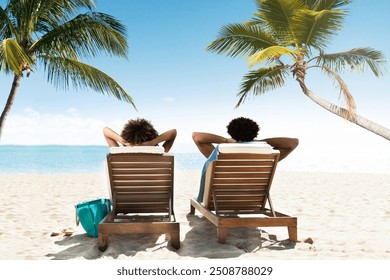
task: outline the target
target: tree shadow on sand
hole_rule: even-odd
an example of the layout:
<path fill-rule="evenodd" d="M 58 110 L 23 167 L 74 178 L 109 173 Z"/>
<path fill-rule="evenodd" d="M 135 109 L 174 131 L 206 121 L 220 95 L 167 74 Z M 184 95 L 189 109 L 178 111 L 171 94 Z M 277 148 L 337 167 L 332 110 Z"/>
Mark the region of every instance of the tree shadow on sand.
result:
<path fill-rule="evenodd" d="M 190 229 L 186 234 L 182 243 L 183 244 L 178 254 L 181 256 L 188 256 L 198 258 L 236 258 L 242 255 L 254 253 L 258 251 L 287 250 L 295 249 L 296 243 L 288 240 L 278 240 L 276 235 L 270 234 L 263 230 L 256 228 L 247 228 L 229 229 L 226 244 L 220 244 L 217 240 L 217 236 L 216 227 L 205 218 L 194 215 L 188 214 L 187 219 L 189 223 Z"/>

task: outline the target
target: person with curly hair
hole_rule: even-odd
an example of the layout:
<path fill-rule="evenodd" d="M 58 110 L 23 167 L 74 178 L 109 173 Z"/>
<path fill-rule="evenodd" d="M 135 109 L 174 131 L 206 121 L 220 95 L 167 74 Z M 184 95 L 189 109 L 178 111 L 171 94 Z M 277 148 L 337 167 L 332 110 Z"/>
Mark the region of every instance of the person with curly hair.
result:
<path fill-rule="evenodd" d="M 106 140 L 109 146 L 112 147 L 119 146 L 120 144 L 124 146 L 155 146 L 162 142 L 165 142 L 161 145 L 164 147 L 165 152 L 168 152 L 171 148 L 175 140 L 177 133 L 176 129 L 172 129 L 160 134 L 156 130 L 153 126 L 150 121 L 140 118 L 129 120 L 124 126 L 121 135 L 117 133 L 110 128 L 107 127 L 103 128 L 103 133 Z"/>
<path fill-rule="evenodd" d="M 192 136 L 193 140 L 201 153 L 207 158 L 211 155 L 215 148 L 213 144 L 228 143 L 244 142 L 261 141 L 266 142 L 275 149 L 280 151 L 280 156 L 279 160 L 281 160 L 288 156 L 299 144 L 299 140 L 295 138 L 279 137 L 255 140 L 260 130 L 259 125 L 254 121 L 248 118 L 241 117 L 231 120 L 227 126 L 227 132 L 232 138 L 227 138 L 214 134 L 202 132 L 193 132 Z"/>

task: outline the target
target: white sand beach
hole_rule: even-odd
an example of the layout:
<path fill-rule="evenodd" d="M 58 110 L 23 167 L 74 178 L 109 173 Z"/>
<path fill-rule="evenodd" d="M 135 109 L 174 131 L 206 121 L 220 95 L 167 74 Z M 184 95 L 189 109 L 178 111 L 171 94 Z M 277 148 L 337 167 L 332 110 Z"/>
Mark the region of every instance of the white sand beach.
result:
<path fill-rule="evenodd" d="M 287 228 L 244 229 L 230 230 L 226 244 L 217 244 L 215 227 L 196 212 L 195 216 L 189 215 L 189 199 L 197 194 L 200 172 L 192 170 L 175 170 L 175 213 L 181 227 L 181 248 L 177 251 L 168 245 L 165 236 L 139 234 L 111 237 L 108 249 L 103 254 L 97 249 L 97 238 L 88 237 L 82 227 L 75 224 L 75 210 L 74 205 L 78 202 L 97 197 L 108 197 L 105 174 L 0 174 L 0 191 L 2 195 L 0 227 L 0 260 L 51 260 L 116 259 L 158 260 L 167 259 L 224 259 L 317 260 L 343 259 L 354 260 L 390 260 L 390 174 L 361 174 L 293 172 L 281 171 L 276 173 L 271 192 L 275 210 L 298 217 L 298 237 L 301 242 L 296 243 L 288 242 Z M 70 227 L 76 230 L 72 236 L 51 236 L 52 231 L 65 229 Z M 309 239 L 313 242 L 302 242 Z"/>

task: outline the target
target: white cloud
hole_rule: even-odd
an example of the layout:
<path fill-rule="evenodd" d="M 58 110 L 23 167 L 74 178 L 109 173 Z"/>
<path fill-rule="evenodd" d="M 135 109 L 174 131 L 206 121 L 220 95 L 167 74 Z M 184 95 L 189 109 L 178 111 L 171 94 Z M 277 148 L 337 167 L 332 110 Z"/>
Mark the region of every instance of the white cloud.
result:
<path fill-rule="evenodd" d="M 39 114 L 40 113 L 31 108 L 26 108 L 23 112 L 30 116 L 35 117 L 33 116 L 38 116 Z"/>
<path fill-rule="evenodd" d="M 41 113 L 29 108 L 25 110 L 23 114 L 10 115 L 5 124 L 1 141 L 4 144 L 29 145 L 61 144 L 68 145 L 104 145 L 105 141 L 102 134 L 102 130 L 106 123 L 102 120 L 90 118 L 82 118 L 78 115 L 77 110 L 69 109 L 66 114 L 57 114 Z"/>
<path fill-rule="evenodd" d="M 67 112 L 72 115 L 74 116 L 78 116 L 79 115 L 79 111 L 75 108 L 73 107 L 71 107 L 67 109 Z"/>
<path fill-rule="evenodd" d="M 171 103 L 175 102 L 175 98 L 170 96 L 169 96 L 162 98 L 163 101 L 167 103 Z"/>

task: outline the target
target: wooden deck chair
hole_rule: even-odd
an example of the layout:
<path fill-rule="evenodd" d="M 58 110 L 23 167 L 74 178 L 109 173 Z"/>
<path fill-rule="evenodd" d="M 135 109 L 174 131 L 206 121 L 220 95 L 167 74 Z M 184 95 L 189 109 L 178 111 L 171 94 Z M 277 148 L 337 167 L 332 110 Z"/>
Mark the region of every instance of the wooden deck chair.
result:
<path fill-rule="evenodd" d="M 163 147 L 138 147 L 129 147 L 111 148 L 110 152 L 107 156 L 107 165 L 109 182 L 110 186 L 112 206 L 112 210 L 103 220 L 98 227 L 98 247 L 101 252 L 107 249 L 110 234 L 119 234 L 124 235 L 132 233 L 166 234 L 170 239 L 170 245 L 176 249 L 180 249 L 180 224 L 176 221 L 174 211 L 174 197 L 173 193 L 174 179 L 174 156 L 167 154 L 163 154 Z"/>
<path fill-rule="evenodd" d="M 280 213 L 274 210 L 270 195 L 270 189 L 279 158 L 279 151 L 274 150 L 266 143 L 258 144 L 247 143 L 245 144 L 220 144 L 217 148 L 219 149 L 218 158 L 208 164 L 204 180 L 204 188 L 203 201 L 199 201 L 199 197 L 190 201 L 190 214 L 195 214 L 195 209 L 199 211 L 202 215 L 217 227 L 217 237 L 219 243 L 226 243 L 228 228 L 273 227 L 287 226 L 290 241 L 297 241 L 297 218 Z M 268 201 L 269 208 L 265 208 Z"/>

